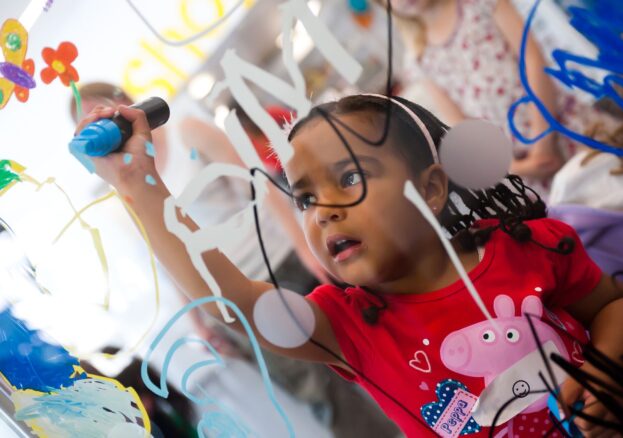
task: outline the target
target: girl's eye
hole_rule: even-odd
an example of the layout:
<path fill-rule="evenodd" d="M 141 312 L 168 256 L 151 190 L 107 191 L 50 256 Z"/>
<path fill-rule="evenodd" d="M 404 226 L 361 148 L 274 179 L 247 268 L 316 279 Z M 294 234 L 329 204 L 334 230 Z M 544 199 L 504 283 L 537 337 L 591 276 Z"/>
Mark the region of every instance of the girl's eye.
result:
<path fill-rule="evenodd" d="M 297 196 L 294 197 L 294 201 L 297 207 L 300 211 L 304 211 L 307 210 L 312 204 L 317 202 L 315 196 L 309 193 L 304 193 L 304 194 Z"/>
<path fill-rule="evenodd" d="M 363 177 L 362 174 L 356 171 L 352 171 L 345 174 L 343 176 L 341 181 L 342 187 L 347 187 L 355 185 L 360 183 L 361 182 Z"/>

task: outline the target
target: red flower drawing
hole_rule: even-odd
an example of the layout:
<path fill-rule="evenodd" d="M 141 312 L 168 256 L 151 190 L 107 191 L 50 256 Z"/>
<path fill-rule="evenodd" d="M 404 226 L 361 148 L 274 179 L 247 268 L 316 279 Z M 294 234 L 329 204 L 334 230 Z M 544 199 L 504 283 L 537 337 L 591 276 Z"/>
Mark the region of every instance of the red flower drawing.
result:
<path fill-rule="evenodd" d="M 49 66 L 41 71 L 41 78 L 44 83 L 48 84 L 52 82 L 56 77 L 60 77 L 61 82 L 66 86 L 70 86 L 71 81 L 77 82 L 79 79 L 78 71 L 70 64 L 76 59 L 78 52 L 74 44 L 67 42 L 62 42 L 59 46 L 57 50 L 47 47 L 43 49 L 42 54 L 43 59 Z"/>

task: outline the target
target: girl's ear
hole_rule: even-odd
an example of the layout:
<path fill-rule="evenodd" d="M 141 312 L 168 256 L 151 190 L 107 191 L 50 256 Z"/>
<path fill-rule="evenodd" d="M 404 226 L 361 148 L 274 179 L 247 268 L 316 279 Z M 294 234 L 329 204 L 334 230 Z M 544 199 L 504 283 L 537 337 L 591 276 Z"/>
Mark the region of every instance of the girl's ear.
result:
<path fill-rule="evenodd" d="M 443 210 L 443 208 L 446 204 L 448 196 L 448 177 L 439 164 L 433 164 L 420 173 L 419 180 L 423 198 L 431 210 L 437 214 Z"/>

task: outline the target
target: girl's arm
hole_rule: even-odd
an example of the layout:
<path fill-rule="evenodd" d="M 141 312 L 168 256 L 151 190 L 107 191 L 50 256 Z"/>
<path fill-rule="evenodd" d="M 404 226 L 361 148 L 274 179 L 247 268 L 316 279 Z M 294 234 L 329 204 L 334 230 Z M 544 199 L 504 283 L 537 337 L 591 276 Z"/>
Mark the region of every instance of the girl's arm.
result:
<path fill-rule="evenodd" d="M 514 161 L 510 172 L 523 176 L 541 179 L 547 178 L 557 171 L 563 164 L 563 158 L 556 144 L 555 134 L 550 134 L 531 146 L 527 158 Z M 535 40 L 530 35 L 527 40 L 526 53 L 526 64 L 528 81 L 535 93 L 547 108 L 551 114 L 557 115 L 555 87 L 544 70 L 545 66 L 545 61 Z M 524 22 L 521 16 L 515 9 L 510 0 L 499 0 L 494 13 L 494 19 L 499 29 L 506 39 L 517 58 L 519 57 Z M 530 103 L 531 135 L 536 135 L 546 130 L 549 126 L 548 122 L 544 119 L 536 105 Z"/>
<path fill-rule="evenodd" d="M 589 328 L 591 343 L 594 347 L 608 356 L 623 367 L 623 284 L 616 282 L 608 276 L 603 275 L 601 281 L 592 293 L 567 308 L 572 316 Z M 562 385 L 561 394 L 564 404 L 571 406 L 576 400 L 587 398 L 587 407 L 582 411 L 590 415 L 612 421 L 616 420 L 613 413 L 609 413 L 601 403 L 590 400 L 594 397 L 584 394 L 584 388 L 573 379 L 569 379 Z M 574 421 L 585 431 L 589 433 L 584 436 L 596 436 L 604 430 L 579 418 Z M 587 363 L 581 368 L 588 373 L 595 375 L 609 383 L 617 385 L 612 379 L 596 369 L 591 364 Z"/>
<path fill-rule="evenodd" d="M 196 118 L 187 118 L 181 123 L 182 135 L 185 145 L 196 148 L 199 152 L 210 161 L 228 163 L 246 167 L 227 137 L 222 131 Z M 290 239 L 299 258 L 306 268 L 312 274 L 322 283 L 331 283 L 326 271 L 311 252 L 308 246 L 301 228 L 287 197 L 274 188 L 269 186 L 269 190 L 266 199 L 267 206 L 272 212 Z"/>
<path fill-rule="evenodd" d="M 171 276 L 190 298 L 194 299 L 211 295 L 211 291 L 193 265 L 184 245 L 176 236 L 166 230 L 164 219 L 164 200 L 171 195 L 156 171 L 153 159 L 146 154 L 145 142 L 151 140 L 151 133 L 144 113 L 139 110 L 122 106 L 118 108 L 122 116 L 132 123 L 133 134 L 120 151 L 101 158 L 93 158 L 97 174 L 116 188 L 133 209 L 144 226 L 156 255 Z M 278 348 L 263 338 L 255 328 L 252 315 L 255 302 L 264 291 L 274 288 L 270 283 L 249 280 L 219 250 L 211 250 L 203 253 L 203 260 L 220 287 L 223 296 L 232 301 L 240 308 L 252 327 L 259 341 L 267 348 L 277 353 L 299 359 L 329 363 L 336 363 L 336 358 L 309 342 L 297 348 L 289 349 Z M 314 302 L 308 301 L 314 311 L 316 322 L 314 339 L 342 357 L 341 351 L 327 318 Z M 99 106 L 95 108 L 78 126 L 77 133 L 87 124 L 102 118 L 111 118 L 116 110 Z M 192 230 L 197 230 L 198 226 L 188 216 L 182 216 L 178 209 L 178 220 Z M 205 306 L 207 311 L 219 319 L 220 313 L 214 304 Z M 124 154 L 132 154 L 131 164 L 124 164 Z M 230 325 L 240 331 L 244 332 L 242 325 L 238 321 Z M 155 184 L 147 184 L 146 175 L 151 175 L 154 179 Z"/>

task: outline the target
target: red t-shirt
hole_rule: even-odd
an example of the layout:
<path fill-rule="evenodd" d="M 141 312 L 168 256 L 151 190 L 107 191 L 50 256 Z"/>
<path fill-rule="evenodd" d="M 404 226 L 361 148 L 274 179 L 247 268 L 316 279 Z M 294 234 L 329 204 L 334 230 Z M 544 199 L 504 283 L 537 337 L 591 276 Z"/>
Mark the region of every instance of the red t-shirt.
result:
<path fill-rule="evenodd" d="M 552 219 L 527 221 L 535 241 L 554 248 L 563 236 L 573 237 L 576 246 L 570 255 L 564 255 L 545 250 L 530 242 L 520 243 L 501 230 L 494 231 L 485 246 L 482 261 L 468 274 L 496 323 L 496 328 L 483 315 L 460 280 L 442 289 L 423 294 L 384 294 L 388 307 L 380 313 L 379 321 L 373 326 L 365 323 L 360 310 L 368 307 L 374 298 L 360 288 L 341 289 L 330 285 L 320 286 L 309 296 L 327 315 L 345 358 L 361 375 L 337 369 L 342 376 L 363 386 L 391 419 L 395 421 L 409 437 L 435 436 L 454 437 L 461 435 L 487 436 L 495 415 L 504 403 L 514 398 L 497 421 L 496 434 L 506 429 L 510 437 L 541 436 L 552 426 L 546 405 L 548 394 L 536 392 L 547 388 L 538 377 L 538 370 L 548 375 L 524 312 L 538 317 L 531 319 L 546 354 L 557 352 L 576 366 L 582 363 L 580 344 L 562 332 L 566 332 L 582 342 L 586 340 L 585 329 L 562 309 L 592 292 L 601 278 L 601 271 L 587 255 L 576 233 L 570 226 Z M 492 226 L 496 221 L 487 220 L 477 222 L 476 227 Z M 558 384 L 565 377 L 556 372 Z"/>

